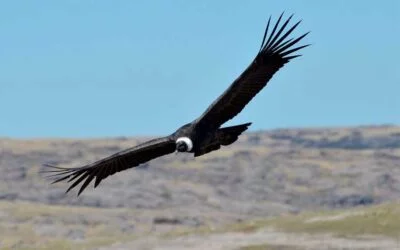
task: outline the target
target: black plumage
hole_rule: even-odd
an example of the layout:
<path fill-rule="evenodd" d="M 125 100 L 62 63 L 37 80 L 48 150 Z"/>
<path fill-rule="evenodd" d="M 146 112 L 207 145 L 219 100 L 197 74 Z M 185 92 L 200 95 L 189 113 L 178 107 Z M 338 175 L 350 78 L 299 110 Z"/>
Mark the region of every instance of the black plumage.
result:
<path fill-rule="evenodd" d="M 78 195 L 94 180 L 94 187 L 98 186 L 102 180 L 115 173 L 134 167 L 158 157 L 178 151 L 193 153 L 195 157 L 205 154 L 231 144 L 237 140 L 239 135 L 249 128 L 251 123 L 222 128 L 219 127 L 237 115 L 252 99 L 257 93 L 263 89 L 275 73 L 288 62 L 292 59 L 301 55 L 292 54 L 310 45 L 294 46 L 309 33 L 307 33 L 296 38 L 286 39 L 301 22 L 297 22 L 290 28 L 286 30 L 292 15 L 279 27 L 283 16 L 283 12 L 269 33 L 271 18 L 269 18 L 260 49 L 255 58 L 243 73 L 230 85 L 228 89 L 213 102 L 202 115 L 192 122 L 184 125 L 171 135 L 165 137 L 154 139 L 117 153 L 96 162 L 77 168 L 64 168 L 46 164 L 43 172 L 50 173 L 50 177 L 56 178 L 53 183 L 63 181 L 72 182 L 67 192 L 82 182 Z"/>

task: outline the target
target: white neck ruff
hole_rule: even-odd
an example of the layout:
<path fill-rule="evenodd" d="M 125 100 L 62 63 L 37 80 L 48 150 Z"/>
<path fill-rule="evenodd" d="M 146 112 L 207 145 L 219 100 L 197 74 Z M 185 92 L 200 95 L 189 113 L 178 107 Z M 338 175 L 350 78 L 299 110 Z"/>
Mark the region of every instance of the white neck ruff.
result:
<path fill-rule="evenodd" d="M 193 144 L 190 138 L 186 137 L 181 137 L 177 139 L 176 142 L 177 143 L 182 141 L 186 144 L 188 148 L 187 151 L 191 151 L 193 147 Z"/>

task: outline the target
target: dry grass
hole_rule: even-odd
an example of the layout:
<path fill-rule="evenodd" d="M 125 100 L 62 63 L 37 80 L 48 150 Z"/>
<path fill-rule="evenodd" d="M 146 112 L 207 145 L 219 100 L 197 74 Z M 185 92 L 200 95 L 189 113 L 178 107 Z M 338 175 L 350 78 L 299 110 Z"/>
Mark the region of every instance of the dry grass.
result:
<path fill-rule="evenodd" d="M 263 244 L 257 244 L 253 245 L 249 245 L 244 247 L 239 248 L 239 250 L 303 250 L 304 248 L 292 246 L 277 245 Z"/>
<path fill-rule="evenodd" d="M 315 234 L 326 233 L 342 237 L 350 237 L 364 235 L 377 235 L 391 237 L 397 239 L 400 237 L 400 203 L 389 203 L 385 204 L 359 208 L 348 209 L 344 210 L 316 212 L 307 212 L 296 215 L 287 215 L 258 220 L 254 220 L 240 223 L 236 223 L 220 228 L 213 228 L 206 226 L 193 230 L 179 230 L 162 235 L 165 237 L 174 237 L 192 234 L 208 234 L 234 232 L 251 233 L 255 232 L 264 228 L 272 228 L 276 230 L 291 233 L 302 233 Z"/>
<path fill-rule="evenodd" d="M 223 230 L 230 231 L 252 232 L 264 227 L 270 227 L 287 232 L 304 233 L 308 233 L 312 234 L 319 233 L 328 233 L 340 236 L 377 235 L 392 237 L 396 239 L 400 237 L 400 203 L 388 203 L 369 207 L 335 211 L 323 212 L 308 212 L 298 215 L 293 215 L 277 217 L 269 219 L 231 225 Z"/>
<path fill-rule="evenodd" d="M 127 216 L 134 213 L 123 209 L 106 209 L 83 207 L 77 207 L 48 205 L 25 202 L 3 202 L 0 202 L 0 211 L 3 215 L 0 219 L 1 223 L 0 230 L 0 249 L 90 249 L 111 244 L 115 242 L 121 242 L 131 240 L 138 235 L 131 233 L 126 233 L 122 231 L 114 217 L 122 215 Z M 83 234 L 83 239 L 68 239 L 68 232 L 79 231 Z M 40 229 L 44 226 L 49 229 L 45 231 Z"/>

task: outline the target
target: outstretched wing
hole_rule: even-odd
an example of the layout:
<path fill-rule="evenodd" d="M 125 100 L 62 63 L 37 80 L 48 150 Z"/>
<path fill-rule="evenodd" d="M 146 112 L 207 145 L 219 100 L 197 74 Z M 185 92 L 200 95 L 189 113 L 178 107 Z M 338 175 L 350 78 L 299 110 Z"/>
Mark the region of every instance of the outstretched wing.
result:
<path fill-rule="evenodd" d="M 144 143 L 117 153 L 105 158 L 91 164 L 76 168 L 63 168 L 50 165 L 43 165 L 47 168 L 40 172 L 50 173 L 49 177 L 57 178 L 51 184 L 62 181 L 73 182 L 66 192 L 68 192 L 82 181 L 83 183 L 78 193 L 78 197 L 87 186 L 95 177 L 95 182 L 94 187 L 97 187 L 101 181 L 109 176 L 121 171 L 138 166 L 138 165 L 158 157 L 175 152 L 175 142 L 173 138 L 169 137 L 164 137 L 162 138 L 154 139 Z"/>
<path fill-rule="evenodd" d="M 206 126 L 214 129 L 220 127 L 222 124 L 236 116 L 251 100 L 261 89 L 263 89 L 271 78 L 281 67 L 292 59 L 301 55 L 293 55 L 293 53 L 309 45 L 294 47 L 298 42 L 308 34 L 307 33 L 296 38 L 286 39 L 299 24 L 301 21 L 298 22 L 285 32 L 285 29 L 293 15 L 284 22 L 280 28 L 278 27 L 283 15 L 283 12 L 268 36 L 268 31 L 271 19 L 270 17 L 266 28 L 260 50 L 256 57 L 248 67 L 231 85 L 222 95 L 218 97 L 196 121 L 199 126 Z"/>

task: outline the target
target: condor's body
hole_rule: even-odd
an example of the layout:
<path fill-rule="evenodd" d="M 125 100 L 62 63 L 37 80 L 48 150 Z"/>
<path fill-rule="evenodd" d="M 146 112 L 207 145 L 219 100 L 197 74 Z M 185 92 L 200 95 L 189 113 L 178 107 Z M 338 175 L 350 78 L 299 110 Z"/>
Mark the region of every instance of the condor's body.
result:
<path fill-rule="evenodd" d="M 179 150 L 179 146 L 177 146 L 177 151 L 181 152 L 185 152 L 194 153 L 195 157 L 202 155 L 211 151 L 219 149 L 221 145 L 226 146 L 231 144 L 237 140 L 239 135 L 246 130 L 252 123 L 248 123 L 230 127 L 213 129 L 205 126 L 203 127 L 195 121 L 195 122 L 186 124 L 180 128 L 170 136 L 178 145 L 179 141 L 185 144 L 185 147 L 182 147 L 182 150 Z"/>

